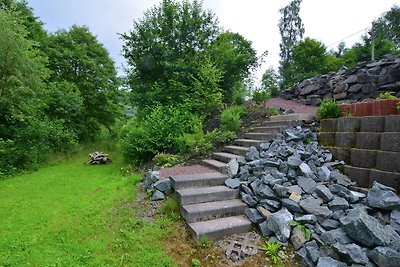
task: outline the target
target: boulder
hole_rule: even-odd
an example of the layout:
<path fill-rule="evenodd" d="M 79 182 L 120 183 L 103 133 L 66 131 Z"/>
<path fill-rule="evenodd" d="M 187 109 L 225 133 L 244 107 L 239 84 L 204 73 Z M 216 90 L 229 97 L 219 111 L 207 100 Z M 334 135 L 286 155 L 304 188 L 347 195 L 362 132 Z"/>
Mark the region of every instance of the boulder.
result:
<path fill-rule="evenodd" d="M 300 249 L 307 241 L 307 239 L 304 231 L 298 226 L 294 228 L 293 229 L 291 233 L 290 240 L 292 244 L 295 249 L 296 250 Z"/>
<path fill-rule="evenodd" d="M 241 181 L 237 178 L 229 178 L 225 180 L 225 185 L 233 189 L 235 189 L 239 187 Z"/>
<path fill-rule="evenodd" d="M 400 253 L 397 251 L 388 247 L 379 246 L 368 252 L 367 253 L 368 257 L 375 263 L 380 267 L 398 267 L 400 262 Z"/>
<path fill-rule="evenodd" d="M 317 184 L 316 183 L 314 180 L 308 177 L 304 177 L 303 176 L 299 177 L 297 182 L 299 186 L 303 189 L 304 192 L 308 194 L 312 194 L 315 190 Z"/>
<path fill-rule="evenodd" d="M 158 190 L 155 190 L 152 195 L 151 199 L 152 201 L 163 200 L 165 197 L 164 193 Z"/>
<path fill-rule="evenodd" d="M 368 263 L 369 262 L 368 258 L 366 254 L 361 247 L 355 244 L 349 244 L 343 245 L 339 243 L 335 243 L 332 247 L 333 247 L 335 251 L 339 254 L 341 260 L 345 262 L 350 265 L 351 264 L 355 263 L 356 264 L 360 264 L 364 265 Z"/>
<path fill-rule="evenodd" d="M 266 220 L 265 219 L 257 210 L 258 209 L 250 208 L 246 208 L 245 211 L 246 216 L 248 217 L 250 221 L 256 224 L 258 224 Z"/>
<path fill-rule="evenodd" d="M 260 159 L 260 155 L 256 147 L 252 146 L 251 146 L 249 150 L 247 151 L 245 155 L 245 159 L 248 161 L 254 161 L 258 159 Z"/>
<path fill-rule="evenodd" d="M 154 183 L 154 188 L 155 188 L 160 191 L 165 193 L 169 193 L 172 192 L 172 184 L 170 179 L 161 179 Z"/>
<path fill-rule="evenodd" d="M 396 195 L 396 191 L 392 188 L 381 184 L 375 181 L 373 184 L 372 188 L 368 191 L 367 200 L 369 206 L 376 208 L 384 209 L 389 210 L 399 210 L 400 208 L 400 197 Z"/>
<path fill-rule="evenodd" d="M 267 219 L 267 224 L 268 228 L 274 232 L 276 236 L 279 241 L 284 243 L 285 242 L 289 239 L 291 231 L 291 226 L 289 225 L 293 218 L 292 214 L 285 208 L 282 208 L 281 210 L 275 213 Z"/>
<path fill-rule="evenodd" d="M 321 198 L 326 202 L 328 202 L 334 199 L 334 195 L 331 192 L 325 185 L 320 184 L 316 186 L 315 190 L 317 195 Z"/>

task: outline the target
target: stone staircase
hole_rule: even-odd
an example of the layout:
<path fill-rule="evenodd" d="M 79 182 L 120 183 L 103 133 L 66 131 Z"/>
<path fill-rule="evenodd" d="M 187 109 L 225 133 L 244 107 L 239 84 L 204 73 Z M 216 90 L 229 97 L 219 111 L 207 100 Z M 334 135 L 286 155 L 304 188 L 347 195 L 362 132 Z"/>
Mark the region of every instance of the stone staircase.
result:
<path fill-rule="evenodd" d="M 253 226 L 250 220 L 248 220 L 244 212 L 247 207 L 240 199 L 239 190 L 227 187 L 224 182 L 228 177 L 222 172 L 230 160 L 236 158 L 243 157 L 251 146 L 258 146 L 262 143 L 272 139 L 276 134 L 280 133 L 283 129 L 303 124 L 303 120 L 310 120 L 313 116 L 301 114 L 281 116 L 273 116 L 270 121 L 266 121 L 260 127 L 255 127 L 245 134 L 243 139 L 238 139 L 234 140 L 233 144 L 223 147 L 223 151 L 213 153 L 210 159 L 203 160 L 203 164 L 215 169 L 215 172 L 187 175 L 175 175 L 170 178 L 174 189 L 180 202 L 180 211 L 195 239 L 198 241 L 204 236 L 211 240 L 216 240 L 224 236 L 251 231 Z"/>

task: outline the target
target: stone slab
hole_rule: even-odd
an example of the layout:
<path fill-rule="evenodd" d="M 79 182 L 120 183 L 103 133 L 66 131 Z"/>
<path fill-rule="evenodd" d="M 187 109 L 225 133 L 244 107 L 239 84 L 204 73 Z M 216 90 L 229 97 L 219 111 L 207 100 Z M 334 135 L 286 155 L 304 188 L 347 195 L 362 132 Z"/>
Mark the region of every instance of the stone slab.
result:
<path fill-rule="evenodd" d="M 386 133 L 382 133 L 380 143 L 380 149 L 384 151 L 400 152 L 400 132 L 384 132 Z"/>
<path fill-rule="evenodd" d="M 337 132 L 336 135 L 336 146 L 339 147 L 343 147 L 350 148 L 355 147 L 356 141 L 356 133 L 352 132 Z"/>
<path fill-rule="evenodd" d="M 380 149 L 381 135 L 381 133 L 364 132 L 360 132 L 356 134 L 356 148 L 363 149 L 377 150 Z"/>
<path fill-rule="evenodd" d="M 325 120 L 321 120 L 320 125 L 320 132 L 336 132 L 338 129 L 338 119 L 323 119 Z"/>
<path fill-rule="evenodd" d="M 338 148 L 329 148 L 330 151 L 335 159 L 346 162 L 350 162 L 350 148 L 340 147 L 336 147 Z"/>
<path fill-rule="evenodd" d="M 358 167 L 369 168 L 374 168 L 376 165 L 377 152 L 376 150 L 358 149 L 353 148 L 350 153 L 351 155 L 351 159 L 350 161 L 352 166 Z"/>
<path fill-rule="evenodd" d="M 336 133 L 334 132 L 320 132 L 318 135 L 318 139 L 321 144 L 325 146 L 335 146 L 336 142 Z"/>
<path fill-rule="evenodd" d="M 376 166 L 379 171 L 380 170 L 391 172 L 395 172 L 400 173 L 400 152 L 377 151 Z"/>
<path fill-rule="evenodd" d="M 350 178 L 354 181 L 356 181 L 359 186 L 364 187 L 369 187 L 370 185 L 370 169 L 351 166 L 349 165 L 345 165 L 344 168 L 344 173 Z"/>
<path fill-rule="evenodd" d="M 381 116 L 368 116 L 366 117 L 361 117 L 360 120 L 360 132 L 383 132 L 384 130 L 385 121 L 385 117 Z"/>
<path fill-rule="evenodd" d="M 384 126 L 385 132 L 400 132 L 400 115 L 393 115 L 391 116 L 386 116 L 385 119 L 385 128 Z"/>
<path fill-rule="evenodd" d="M 360 126 L 361 122 L 360 118 L 350 117 L 342 117 L 338 119 L 338 131 L 341 132 L 359 132 L 360 130 Z"/>

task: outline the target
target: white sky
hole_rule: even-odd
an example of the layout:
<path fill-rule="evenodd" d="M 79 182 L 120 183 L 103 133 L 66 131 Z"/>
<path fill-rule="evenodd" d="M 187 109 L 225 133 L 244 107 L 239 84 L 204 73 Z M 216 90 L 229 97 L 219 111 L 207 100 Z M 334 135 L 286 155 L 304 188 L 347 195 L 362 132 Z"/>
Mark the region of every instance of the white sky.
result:
<path fill-rule="evenodd" d="M 133 21 L 143 17 L 143 12 L 152 7 L 159 4 L 162 0 L 49 0 L 28 0 L 29 5 L 34 9 L 34 13 L 45 23 L 45 27 L 50 33 L 61 28 L 68 28 L 74 24 L 88 26 L 93 34 L 97 36 L 99 41 L 103 43 L 116 63 L 117 67 L 121 69 L 124 59 L 121 55 L 122 43 L 117 34 L 128 32 L 132 27 Z M 203 7 L 212 10 L 218 18 L 221 25 L 224 29 L 239 33 L 252 42 L 259 55 L 268 49 L 268 55 L 265 63 L 259 71 L 261 74 L 269 65 L 278 68 L 280 35 L 277 25 L 280 18 L 279 9 L 288 4 L 290 0 L 203 0 Z M 303 0 L 300 15 L 303 21 L 305 29 L 305 37 L 310 37 L 318 40 L 327 45 L 336 44 L 328 48 L 337 48 L 337 42 L 369 26 L 373 20 L 380 16 L 383 12 L 387 11 L 395 4 L 400 5 L 400 0 Z M 357 42 L 363 32 L 345 40 L 347 47 Z"/>

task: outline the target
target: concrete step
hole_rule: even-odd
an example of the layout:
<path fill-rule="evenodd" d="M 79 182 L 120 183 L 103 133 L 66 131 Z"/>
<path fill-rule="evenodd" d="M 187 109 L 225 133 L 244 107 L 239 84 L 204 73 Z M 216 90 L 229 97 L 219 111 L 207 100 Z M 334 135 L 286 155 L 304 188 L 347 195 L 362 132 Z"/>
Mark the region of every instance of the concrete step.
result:
<path fill-rule="evenodd" d="M 272 116 L 270 118 L 271 121 L 287 121 L 298 120 L 307 121 L 311 121 L 314 119 L 314 115 L 297 113 L 293 113 L 295 114 L 282 115 L 278 115 Z"/>
<path fill-rule="evenodd" d="M 229 145 L 231 146 L 225 146 L 221 149 L 224 151 L 234 154 L 244 156 L 249 149 L 249 147 L 239 146 Z"/>
<path fill-rule="evenodd" d="M 223 162 L 213 159 L 206 159 L 202 160 L 202 163 L 207 166 L 217 170 L 219 171 L 223 171 L 227 164 Z"/>
<path fill-rule="evenodd" d="M 230 216 L 243 215 L 244 211 L 248 206 L 239 199 L 232 199 L 234 200 L 229 200 L 210 202 L 196 204 L 192 204 L 181 206 L 181 214 L 184 219 L 189 223 L 200 221 L 208 220 L 223 217 Z"/>
<path fill-rule="evenodd" d="M 216 240 L 222 237 L 229 235 L 248 232 L 252 230 L 253 226 L 250 220 L 245 216 L 234 216 L 230 217 L 222 218 L 217 219 L 199 222 L 191 223 L 188 224 L 190 230 L 197 241 L 200 241 L 202 235 L 211 240 Z"/>
<path fill-rule="evenodd" d="M 250 139 L 259 140 L 268 141 L 273 139 L 277 134 L 278 133 L 246 133 L 245 132 L 244 137 Z"/>
<path fill-rule="evenodd" d="M 258 133 L 280 133 L 285 129 L 289 127 L 283 126 L 261 126 L 259 127 L 255 127 L 250 130 L 249 129 L 249 133 L 253 133 L 251 132 Z"/>
<path fill-rule="evenodd" d="M 291 128 L 295 126 L 299 126 L 303 125 L 303 121 L 301 120 L 287 120 L 281 121 L 277 120 L 279 121 L 264 121 L 262 124 L 263 126 L 268 127 L 280 127 Z"/>
<path fill-rule="evenodd" d="M 170 178 L 172 183 L 173 188 L 176 190 L 187 188 L 210 186 L 212 186 L 223 185 L 225 181 L 228 177 L 225 175 L 219 172 L 210 172 L 212 173 L 191 174 L 181 175 L 177 175 L 173 176 Z"/>
<path fill-rule="evenodd" d="M 212 158 L 218 161 L 226 163 L 229 163 L 230 160 L 239 158 L 243 158 L 244 157 L 239 155 L 223 152 L 216 152 L 212 154 Z"/>
<path fill-rule="evenodd" d="M 252 146 L 259 147 L 260 144 L 264 142 L 265 141 L 260 140 L 248 139 L 235 139 L 233 143 L 236 145 L 249 147 Z"/>
<path fill-rule="evenodd" d="M 224 185 L 219 186 L 190 188 L 177 190 L 176 193 L 182 206 L 183 205 L 208 202 L 217 201 L 228 200 L 237 198 L 239 195 L 239 189 L 232 189 Z"/>

